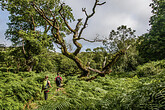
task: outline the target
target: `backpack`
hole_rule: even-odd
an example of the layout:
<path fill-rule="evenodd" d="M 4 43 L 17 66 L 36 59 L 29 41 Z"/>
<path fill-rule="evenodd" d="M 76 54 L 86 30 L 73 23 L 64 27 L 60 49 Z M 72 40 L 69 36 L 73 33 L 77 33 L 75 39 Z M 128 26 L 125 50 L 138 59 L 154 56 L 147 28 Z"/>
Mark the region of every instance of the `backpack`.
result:
<path fill-rule="evenodd" d="M 60 77 L 57 77 L 56 80 L 56 84 L 59 85 L 61 84 L 61 80 Z"/>
<path fill-rule="evenodd" d="M 48 80 L 44 80 L 43 82 L 43 86 L 42 86 L 44 90 L 49 88 Z"/>

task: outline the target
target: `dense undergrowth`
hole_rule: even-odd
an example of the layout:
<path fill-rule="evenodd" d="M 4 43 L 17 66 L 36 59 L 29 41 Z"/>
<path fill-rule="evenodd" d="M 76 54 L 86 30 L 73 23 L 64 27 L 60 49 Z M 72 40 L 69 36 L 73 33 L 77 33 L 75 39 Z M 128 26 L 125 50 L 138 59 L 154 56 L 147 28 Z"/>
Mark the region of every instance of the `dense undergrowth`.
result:
<path fill-rule="evenodd" d="M 82 110 L 86 109 L 93 110 L 136 110 L 143 109 L 147 110 L 160 109 L 165 109 L 165 60 L 160 61 L 147 63 L 143 65 L 137 67 L 137 71 L 132 71 L 128 73 L 115 74 L 115 73 L 105 77 L 99 77 L 91 82 L 87 82 L 81 79 L 78 79 L 77 76 L 66 76 L 62 75 L 63 79 L 63 88 L 60 92 L 56 92 L 56 88 L 55 84 L 54 79 L 57 75 L 54 73 L 35 73 L 33 72 L 29 73 L 25 72 L 15 73 L 0 72 L 0 86 L 1 84 L 0 93 L 0 109 L 9 110 L 26 109 L 49 110 L 54 110 L 52 109 L 61 110 Z M 43 97 L 43 93 L 41 93 L 41 84 L 43 79 L 45 75 L 48 75 L 50 80 L 53 87 L 50 90 L 48 100 L 44 101 Z"/>
<path fill-rule="evenodd" d="M 18 73 L 4 72 L 0 72 L 0 107 L 1 110 L 5 109 L 6 110 L 12 110 L 23 109 L 29 101 L 39 100 L 42 99 L 41 94 L 41 84 L 43 80 L 45 74 L 47 73 L 43 73 L 37 74 L 33 72 L 22 72 Z M 52 74 L 48 75 L 51 76 L 51 75 Z"/>
<path fill-rule="evenodd" d="M 122 110 L 135 109 L 137 110 L 142 109 L 148 109 L 152 110 L 153 108 L 158 109 L 164 109 L 165 99 L 165 88 L 164 90 L 165 84 L 165 71 L 162 71 L 161 73 L 155 76 L 150 77 L 146 78 L 137 78 L 139 77 L 135 76 L 132 78 L 119 78 L 110 76 L 104 77 L 100 77 L 95 80 L 90 82 L 80 81 L 77 80 L 73 78 L 67 78 L 72 80 L 67 82 L 65 88 L 65 92 L 61 90 L 60 95 L 54 95 L 53 98 L 39 106 L 38 110 L 52 109 L 69 110 L 75 110 L 79 109 L 82 110 L 86 109 L 93 110 L 91 109 L 106 110 L 119 110 L 124 109 Z"/>

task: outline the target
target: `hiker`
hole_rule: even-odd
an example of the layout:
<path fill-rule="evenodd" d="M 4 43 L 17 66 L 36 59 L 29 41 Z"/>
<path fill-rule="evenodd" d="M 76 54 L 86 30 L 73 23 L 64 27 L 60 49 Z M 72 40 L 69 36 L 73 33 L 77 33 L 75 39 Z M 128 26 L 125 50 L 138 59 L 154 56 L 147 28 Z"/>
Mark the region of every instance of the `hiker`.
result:
<path fill-rule="evenodd" d="M 44 92 L 44 96 L 45 100 L 47 100 L 48 96 L 49 89 L 47 88 L 51 87 L 50 82 L 48 79 L 48 76 L 45 76 L 45 78 L 43 82 L 42 89 L 41 93 L 43 90 Z"/>
<path fill-rule="evenodd" d="M 57 87 L 57 91 L 59 91 L 61 86 L 62 77 L 59 76 L 59 73 L 57 73 L 57 78 L 56 76 L 55 80 Z"/>

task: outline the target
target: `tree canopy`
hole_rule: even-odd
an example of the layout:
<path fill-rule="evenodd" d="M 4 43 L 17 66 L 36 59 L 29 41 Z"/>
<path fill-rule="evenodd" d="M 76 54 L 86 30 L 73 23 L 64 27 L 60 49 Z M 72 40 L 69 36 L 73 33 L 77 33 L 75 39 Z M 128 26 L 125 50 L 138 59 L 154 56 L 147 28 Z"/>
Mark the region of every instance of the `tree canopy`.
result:
<path fill-rule="evenodd" d="M 152 9 L 153 16 L 151 16 L 150 21 L 151 28 L 148 33 L 145 34 L 140 37 L 139 46 L 138 46 L 140 54 L 146 61 L 153 60 L 160 60 L 165 58 L 164 55 L 165 45 L 164 41 L 165 43 L 165 1 L 163 0 L 152 0 L 153 2 L 149 5 L 153 8 Z"/>
<path fill-rule="evenodd" d="M 10 13 L 8 26 L 9 26 L 6 32 L 6 38 L 12 41 L 14 45 L 10 47 L 0 44 L 0 109 L 5 110 L 29 109 L 46 110 L 52 109 L 63 110 L 97 110 L 107 110 L 111 109 L 118 110 L 138 110 L 142 109 L 147 110 L 165 110 L 165 79 L 164 38 L 164 13 L 165 4 L 164 0 L 154 0 L 151 4 L 153 15 L 150 19 L 151 28 L 148 33 L 138 36 L 135 35 L 135 30 L 129 28 L 125 25 L 121 25 L 115 30 L 110 31 L 110 34 L 105 39 L 97 38 L 92 41 L 87 39 L 88 37 L 82 37 L 83 33 L 87 26 L 87 25 L 96 12 L 96 8 L 105 4 L 105 2 L 100 2 L 99 0 L 95 0 L 90 15 L 84 7 L 82 10 L 86 17 L 85 21 L 81 19 L 75 20 L 71 8 L 60 0 L 0 0 L 0 5 L 3 10 L 6 9 Z M 41 90 L 45 76 L 48 76 L 52 86 L 49 90 L 48 101 L 44 100 Z M 83 46 L 80 42 L 80 40 L 84 40 L 88 42 L 92 42 L 101 41 L 104 45 L 99 47 L 96 45 L 93 49 L 89 48 L 84 52 L 82 50 Z M 63 79 L 60 91 L 56 91 L 58 87 L 55 82 L 56 77 L 58 72 Z M 67 44 L 67 40 L 66 37 L 71 37 L 73 45 Z M 61 49 L 61 53 L 55 51 L 54 45 Z M 70 50 L 72 46 L 76 47 Z M 151 60 L 158 60 L 156 61 L 149 61 Z M 86 77 L 79 77 L 81 76 L 88 76 Z"/>
<path fill-rule="evenodd" d="M 44 47 L 43 44 L 38 45 L 35 48 L 33 43 L 32 45 L 31 42 L 37 41 L 41 42 L 41 40 L 38 40 L 44 38 L 48 42 L 50 42 L 50 40 L 58 46 L 61 50 L 62 54 L 73 60 L 82 71 L 83 71 L 81 75 L 86 77 L 89 73 L 89 71 L 94 71 L 101 75 L 101 74 L 105 74 L 109 73 L 109 68 L 111 68 L 107 66 L 101 70 L 97 70 L 83 64 L 83 61 L 80 60 L 77 55 L 80 53 L 82 46 L 83 45 L 79 43 L 79 40 L 83 39 L 83 40 L 91 42 L 95 42 L 97 40 L 91 41 L 90 41 L 86 39 L 81 36 L 83 32 L 86 27 L 89 20 L 95 13 L 96 7 L 105 4 L 105 2 L 100 3 L 98 0 L 95 0 L 95 2 L 92 9 L 92 13 L 88 14 L 85 8 L 82 9 L 86 16 L 85 21 L 86 22 L 82 23 L 82 19 L 78 19 L 74 30 L 68 23 L 74 21 L 74 18 L 71 12 L 72 11 L 70 7 L 66 5 L 59 0 L 49 1 L 51 0 L 44 1 L 40 0 L 38 1 L 24 0 L 21 2 L 16 1 L 18 0 L 15 0 L 11 1 L 2 1 L 2 7 L 7 10 L 10 11 L 11 16 L 10 17 L 11 23 L 7 24 L 9 25 L 9 29 L 6 33 L 11 40 L 16 43 L 21 42 L 23 52 L 27 61 L 27 65 L 29 65 L 29 71 L 31 70 L 33 65 L 35 62 L 33 55 L 34 56 L 40 53 L 34 54 L 38 51 L 32 51 L 34 47 L 36 50 L 40 50 L 37 48 Z M 72 39 L 73 43 L 76 47 L 76 48 L 72 53 L 68 51 L 67 45 L 65 39 L 64 41 L 64 37 L 69 34 L 72 34 Z M 112 65 L 119 57 L 123 52 L 124 54 L 125 49 L 116 54 L 108 65 Z M 44 31 L 38 31 L 37 28 L 43 28 L 44 26 Z M 25 50 L 27 46 L 28 50 Z M 44 37 L 45 35 L 46 33 L 46 37 Z"/>

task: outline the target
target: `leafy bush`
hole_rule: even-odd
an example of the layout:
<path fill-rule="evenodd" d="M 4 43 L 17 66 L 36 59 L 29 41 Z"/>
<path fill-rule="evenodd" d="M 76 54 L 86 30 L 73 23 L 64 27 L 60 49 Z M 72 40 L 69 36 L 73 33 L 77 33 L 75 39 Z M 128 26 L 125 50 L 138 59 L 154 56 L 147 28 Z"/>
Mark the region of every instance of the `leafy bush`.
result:
<path fill-rule="evenodd" d="M 138 67 L 137 71 L 130 72 L 128 76 L 133 76 L 131 77 L 121 77 L 108 75 L 104 77 L 98 77 L 90 82 L 85 81 L 77 78 L 77 76 L 68 76 L 64 74 L 61 74 L 63 79 L 63 90 L 56 92 L 56 88 L 54 80 L 57 74 L 47 72 L 43 73 L 25 72 L 20 72 L 16 74 L 13 73 L 1 72 L 0 77 L 1 82 L 0 95 L 0 109 L 22 109 L 29 100 L 35 101 L 30 105 L 36 107 L 31 107 L 31 109 L 45 110 L 49 110 L 53 109 L 58 110 L 75 110 L 79 109 L 82 110 L 86 109 L 97 110 L 103 110 L 101 109 L 108 110 L 110 109 L 115 110 L 124 110 L 133 109 L 137 110 L 142 109 L 148 110 L 159 109 L 165 109 L 165 74 L 164 65 L 165 61 L 163 59 L 162 61 L 152 62 Z M 51 82 L 52 88 L 50 89 L 48 101 L 44 101 L 43 97 L 40 93 L 41 87 L 41 83 L 45 75 L 48 75 Z M 139 77 L 139 69 L 143 72 L 147 72 L 146 68 L 156 68 L 152 72 L 156 75 L 151 75 L 147 73 L 148 77 Z M 124 73 L 127 75 L 128 73 Z"/>
<path fill-rule="evenodd" d="M 44 103 L 39 106 L 38 110 L 50 109 L 63 110 L 75 110 L 79 109 L 82 110 L 86 109 L 99 110 L 103 110 L 101 109 L 108 110 L 110 109 L 115 110 L 120 110 L 137 109 L 135 110 L 144 109 L 150 110 L 155 109 L 164 109 L 165 107 L 164 105 L 165 101 L 165 70 L 160 73 L 154 76 L 138 78 L 139 77 L 135 76 L 132 78 L 125 77 L 123 78 L 118 78 L 113 76 L 99 77 L 91 82 L 87 82 L 82 80 L 77 79 L 77 76 L 69 76 L 65 77 L 65 82 L 64 91 L 60 91 L 60 92 L 52 96 L 52 97 L 49 101 Z"/>
<path fill-rule="evenodd" d="M 58 65 L 59 65 L 59 67 L 58 71 L 59 71 L 63 74 L 67 75 L 70 74 L 70 75 L 74 74 L 78 72 L 80 72 L 80 71 L 75 62 L 72 60 L 62 55 Z"/>
<path fill-rule="evenodd" d="M 146 63 L 143 65 L 138 66 L 136 71 L 138 76 L 142 77 L 143 76 L 147 76 L 154 75 L 160 73 L 164 68 L 165 70 L 165 60 L 159 60 L 161 61 L 156 61 L 155 63 L 155 61 L 147 63 Z"/>
<path fill-rule="evenodd" d="M 41 98 L 40 92 L 41 90 L 41 86 L 39 82 L 41 82 L 41 77 L 33 72 L 30 73 L 26 72 L 18 73 L 18 74 L 6 72 L 1 72 L 0 75 L 0 87 L 1 85 L 0 92 L 0 109 L 3 110 L 11 110 L 22 109 L 24 105 L 25 104 L 30 100 L 42 99 Z"/>
<path fill-rule="evenodd" d="M 119 83 L 115 86 L 116 85 L 112 86 L 116 88 L 113 89 L 112 87 L 111 92 L 110 90 L 103 99 L 98 102 L 97 107 L 97 108 L 107 110 L 109 110 L 109 108 L 116 110 L 126 110 L 130 109 L 141 110 L 141 109 L 146 110 L 151 110 L 156 109 L 161 110 L 165 109 L 165 82 L 165 71 L 162 71 L 161 73 L 155 76 L 150 77 L 146 78 L 140 79 L 136 76 L 134 78 L 126 79 L 127 80 L 123 81 L 123 84 Z M 120 84 L 122 85 L 121 87 L 117 86 L 119 84 L 120 86 Z"/>

